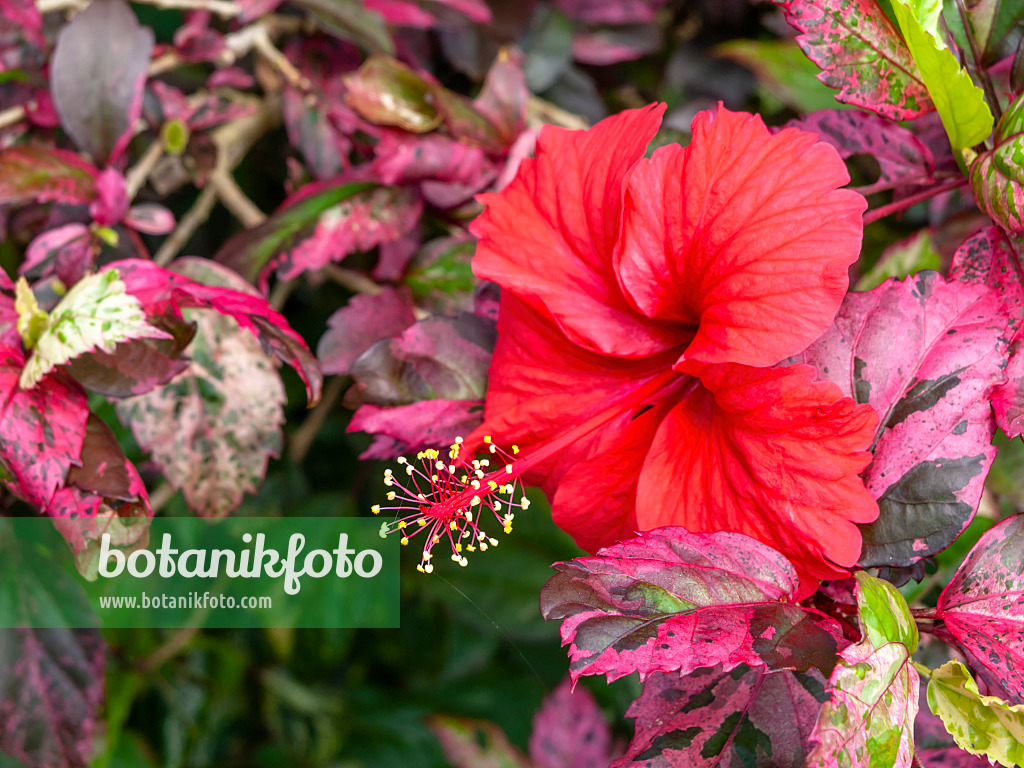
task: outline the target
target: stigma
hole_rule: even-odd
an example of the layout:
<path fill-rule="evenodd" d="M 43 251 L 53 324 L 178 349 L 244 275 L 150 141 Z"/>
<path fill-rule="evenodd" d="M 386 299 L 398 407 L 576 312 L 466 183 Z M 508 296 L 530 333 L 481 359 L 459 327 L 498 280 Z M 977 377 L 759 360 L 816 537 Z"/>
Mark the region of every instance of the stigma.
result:
<path fill-rule="evenodd" d="M 483 528 L 496 526 L 506 534 L 511 534 L 516 511 L 528 509 L 530 502 L 524 495 L 514 458 L 520 451 L 514 444 L 510 453 L 496 446 L 488 435 L 483 438 L 488 457 L 467 459 L 463 438 L 457 438 L 444 455 L 436 449 L 421 450 L 412 461 L 399 456 L 400 470 L 385 469 L 384 484 L 388 489 L 386 496 L 391 505 L 374 505 L 371 510 L 375 515 L 385 511 L 394 513 L 394 519 L 381 525 L 381 538 L 397 534 L 403 547 L 422 536 L 422 556 L 416 570 L 425 573 L 433 572 L 433 548 L 443 542 L 451 549 L 451 560 L 464 567 L 468 564 L 467 554 L 497 546 L 500 541 Z"/>

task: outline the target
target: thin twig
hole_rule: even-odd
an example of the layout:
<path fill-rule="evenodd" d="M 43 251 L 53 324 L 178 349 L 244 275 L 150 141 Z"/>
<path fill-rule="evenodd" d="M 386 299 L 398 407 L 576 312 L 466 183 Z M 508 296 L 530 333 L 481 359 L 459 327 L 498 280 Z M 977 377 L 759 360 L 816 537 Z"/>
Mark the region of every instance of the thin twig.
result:
<path fill-rule="evenodd" d="M 185 649 L 200 629 L 196 626 L 187 626 L 179 629 L 163 644 L 152 653 L 142 659 L 138 665 L 139 670 L 144 674 L 150 674 Z"/>
<path fill-rule="evenodd" d="M 149 496 L 150 508 L 156 513 L 173 498 L 177 490 L 168 483 L 163 483 L 154 490 Z"/>
<path fill-rule="evenodd" d="M 207 220 L 217 201 L 217 191 L 212 185 L 208 185 L 200 194 L 192 206 L 181 219 L 177 227 L 161 245 L 154 257 L 154 262 L 163 267 L 175 258 L 201 224 Z"/>
<path fill-rule="evenodd" d="M 298 430 L 294 433 L 289 442 L 289 459 L 296 464 L 301 464 L 330 412 L 343 395 L 348 377 L 344 376 L 335 376 L 330 379 L 325 389 L 321 400 L 306 417 Z"/>
<path fill-rule="evenodd" d="M 150 174 L 163 155 L 164 144 L 161 138 L 157 136 L 139 160 L 126 174 L 126 190 L 129 200 L 133 199 L 146 182 Z"/>
<path fill-rule="evenodd" d="M 257 26 L 252 42 L 253 49 L 258 53 L 269 63 L 278 70 L 291 86 L 305 92 L 309 91 L 312 87 L 310 82 L 287 58 L 282 52 L 275 47 L 265 26 Z"/>
<path fill-rule="evenodd" d="M 527 107 L 527 121 L 532 126 L 547 124 L 552 124 L 575 130 L 582 130 L 589 127 L 589 123 L 583 118 L 536 96 L 531 95 L 528 100 Z"/>
<path fill-rule="evenodd" d="M 0 111 L 0 129 L 6 128 L 19 122 L 26 118 L 26 111 L 23 106 L 16 106 Z"/>
<path fill-rule="evenodd" d="M 957 6 L 975 65 L 975 70 L 982 83 L 986 96 L 997 123 L 1002 117 L 1002 110 L 991 78 L 987 70 L 982 65 L 983 55 L 975 38 L 967 12 L 966 7 L 963 0 L 957 0 Z"/>
<path fill-rule="evenodd" d="M 36 0 L 36 6 L 38 11 L 43 15 L 49 13 L 73 9 L 76 10 L 81 10 L 88 6 L 88 0 Z"/>
<path fill-rule="evenodd" d="M 324 275 L 333 281 L 353 292 L 370 295 L 376 295 L 382 292 L 381 286 L 361 273 L 332 264 L 328 264 L 322 270 Z"/>
<path fill-rule="evenodd" d="M 247 229 L 257 226 L 265 221 L 267 216 L 239 187 L 231 172 L 218 167 L 211 175 L 208 182 L 215 190 L 220 200 L 225 206 L 242 224 Z"/>
<path fill-rule="evenodd" d="M 223 18 L 233 18 L 241 14 L 243 9 L 240 4 L 231 0 L 138 0 L 139 2 L 164 9 L 191 10 L 208 11 Z"/>
<path fill-rule="evenodd" d="M 961 178 L 931 188 L 905 198 L 869 211 L 864 214 L 863 221 L 865 226 L 886 216 L 906 209 L 917 203 L 929 199 L 945 192 L 951 191 L 964 186 L 969 182 L 965 179 Z"/>

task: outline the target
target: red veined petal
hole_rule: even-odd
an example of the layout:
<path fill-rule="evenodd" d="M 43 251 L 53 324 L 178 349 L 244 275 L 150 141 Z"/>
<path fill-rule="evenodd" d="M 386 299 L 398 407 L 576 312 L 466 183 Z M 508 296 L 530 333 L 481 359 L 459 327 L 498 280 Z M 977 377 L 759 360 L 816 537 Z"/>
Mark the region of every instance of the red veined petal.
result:
<path fill-rule="evenodd" d="M 635 312 L 622 294 L 612 268 L 613 248 L 618 237 L 623 177 L 640 158 L 659 127 L 664 104 L 638 110 L 629 110 L 608 118 L 586 131 L 570 131 L 545 125 L 538 140 L 535 159 L 523 161 L 516 176 L 502 192 L 482 195 L 477 198 L 488 207 L 469 228 L 480 239 L 472 265 L 476 276 L 497 282 L 507 291 L 513 292 L 535 309 L 548 312 L 570 340 L 587 349 L 623 357 L 643 357 L 689 341 L 674 325 L 651 321 Z"/>
<path fill-rule="evenodd" d="M 692 532 L 733 531 L 756 538 L 788 556 L 801 577 L 801 596 L 812 593 L 817 579 L 841 578 L 860 555 L 861 535 L 855 524 L 874 521 L 879 509 L 858 475 L 872 458 L 868 451 L 879 419 L 872 408 L 843 396 L 835 383 L 814 380 L 812 367 L 800 365 L 765 370 L 736 365 L 700 366 L 689 363 L 690 372 L 700 376 L 704 387 L 677 404 L 661 423 L 640 476 L 637 494 L 637 519 L 643 531 L 665 525 L 680 525 Z"/>
<path fill-rule="evenodd" d="M 847 267 L 859 257 L 865 199 L 851 190 L 837 189 L 850 180 L 843 162 L 834 148 L 818 141 L 816 135 L 789 128 L 772 136 L 759 117 L 720 109 L 717 115 L 702 111 L 694 120 L 690 147 L 665 146 L 634 166 L 626 181 L 623 206 L 622 234 L 614 260 L 623 290 L 640 312 L 653 319 L 692 325 L 697 332 L 684 358 L 707 363 L 731 362 L 757 366 L 773 365 L 805 348 L 828 328 L 848 288 Z"/>

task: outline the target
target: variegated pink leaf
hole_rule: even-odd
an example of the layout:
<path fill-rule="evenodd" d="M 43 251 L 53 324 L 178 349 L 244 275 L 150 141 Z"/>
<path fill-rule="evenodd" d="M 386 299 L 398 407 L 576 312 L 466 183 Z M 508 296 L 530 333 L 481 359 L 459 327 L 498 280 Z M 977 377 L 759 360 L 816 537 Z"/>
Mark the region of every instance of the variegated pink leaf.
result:
<path fill-rule="evenodd" d="M 1024 560 L 1024 516 L 1017 515 L 1005 520 L 985 533 L 971 551 L 953 578 L 939 596 L 936 617 L 943 620 L 947 631 L 967 654 L 972 666 L 988 680 L 997 683 L 1011 703 L 1024 703 L 1024 575 L 1021 571 L 1021 564 Z"/>
<path fill-rule="evenodd" d="M 428 399 L 405 405 L 382 407 L 370 404 L 361 405 L 351 419 L 348 431 L 361 431 L 374 435 L 374 440 L 370 447 L 359 456 L 363 460 L 385 460 L 439 445 L 450 445 L 457 437 L 466 435 L 482 423 L 484 400 L 473 400 Z"/>
<path fill-rule="evenodd" d="M 318 345 L 317 354 L 324 374 L 348 374 L 355 359 L 375 342 L 400 334 L 416 321 L 411 300 L 407 294 L 392 288 L 384 288 L 379 294 L 353 297 L 346 306 L 334 313 L 328 320 L 328 328 Z"/>
<path fill-rule="evenodd" d="M 86 768 L 91 762 L 94 732 L 104 694 L 105 645 L 99 631 L 91 629 L 0 629 L 0 749 L 21 761 L 29 768 Z"/>
<path fill-rule="evenodd" d="M 180 315 L 180 309 L 185 307 L 208 308 L 233 318 L 242 328 L 251 332 L 267 350 L 293 367 L 306 384 L 307 397 L 311 407 L 319 400 L 322 384 L 322 375 L 318 363 L 300 335 L 289 326 L 286 319 L 261 296 L 232 289 L 199 283 L 181 274 L 164 269 L 151 262 L 138 259 L 129 259 L 112 263 L 107 267 L 117 269 L 126 285 L 128 293 L 138 298 L 149 316 Z M 203 268 L 230 274 L 229 270 L 215 263 L 199 259 L 177 261 L 180 269 L 199 261 L 204 264 Z"/>
<path fill-rule="evenodd" d="M 869 292 L 848 294 L 831 329 L 797 359 L 815 366 L 820 376 L 838 384 L 846 395 L 874 407 L 881 419 L 873 450 L 874 458 L 863 476 L 868 490 L 879 500 L 880 518 L 862 528 L 865 537 L 861 565 L 908 565 L 947 547 L 973 518 L 995 450 L 990 444 L 995 426 L 988 401 L 994 388 L 1002 379 L 1002 368 L 1010 333 L 999 293 L 986 285 L 946 279 L 928 270 L 901 281 L 890 280 Z"/>
<path fill-rule="evenodd" d="M 935 162 L 931 151 L 914 133 L 896 123 L 859 110 L 836 110 L 817 111 L 790 121 L 787 126 L 817 133 L 823 141 L 835 147 L 844 159 L 861 154 L 869 155 L 877 161 L 880 169 L 879 179 L 873 183 L 857 189 L 864 195 L 902 185 L 930 183 L 935 169 Z"/>
<path fill-rule="evenodd" d="M 73 285 L 80 280 L 91 266 L 97 249 L 94 245 L 89 227 L 80 223 L 71 223 L 44 232 L 34 238 L 26 250 L 25 259 L 19 268 L 19 274 L 25 274 L 42 266 L 42 276 L 56 273 L 65 285 Z"/>
<path fill-rule="evenodd" d="M 824 0 L 773 0 L 783 11 L 789 24 L 799 31 L 797 42 L 808 57 L 823 70 L 818 77 L 822 82 L 838 91 L 836 97 L 839 101 L 865 108 L 891 120 L 907 120 L 933 110 L 926 89 L 905 43 L 876 0 L 849 0 L 840 4 Z"/>
<path fill-rule="evenodd" d="M 764 666 L 752 667 L 741 666 L 731 670 L 718 667 L 698 670 L 692 674 L 656 673 L 645 682 L 642 695 L 631 704 L 626 714 L 635 720 L 635 733 L 625 756 L 610 764 L 612 768 L 740 768 L 751 765 L 777 768 L 803 768 L 809 747 L 808 740 L 822 702 L 826 699 L 823 677 L 815 669 L 805 673 L 787 671 L 771 673 Z"/>
<path fill-rule="evenodd" d="M 88 203 L 96 196 L 97 169 L 83 160 L 75 153 L 64 150 L 34 146 L 16 146 L 0 151 L 0 204 L 10 204 L 54 202 L 72 204 Z"/>
<path fill-rule="evenodd" d="M 42 510 L 47 509 L 55 492 L 65 484 L 65 479 L 72 466 L 79 463 L 88 415 L 85 393 L 61 373 L 45 376 L 34 389 L 26 390 L 19 388 L 19 381 L 25 362 L 24 354 L 16 348 L 0 347 L 0 402 L 4 403 L 0 416 L 0 474 L 14 492 Z"/>
<path fill-rule="evenodd" d="M 529 753 L 537 768 L 607 768 L 614 755 L 610 729 L 593 695 L 585 688 L 581 686 L 574 689 L 568 677 L 547 697 L 533 719 L 533 728 L 529 743 Z"/>
<path fill-rule="evenodd" d="M 692 534 L 680 527 L 665 527 L 598 551 L 598 555 L 555 564 L 557 573 L 541 591 L 541 612 L 546 620 L 561 620 L 562 645 L 569 645 L 570 676 L 605 674 L 609 682 L 638 670 L 641 680 L 658 671 L 688 674 L 697 669 L 721 665 L 727 670 L 740 665 L 806 670 L 813 666 L 830 673 L 842 637 L 839 625 L 825 615 L 789 602 L 799 589 L 795 569 L 784 556 L 750 537 L 733 533 Z"/>
<path fill-rule="evenodd" d="M 164 386 L 143 395 L 122 400 L 117 406 L 118 417 L 131 429 L 140 446 L 149 453 L 172 487 L 182 490 L 189 507 L 199 516 L 220 517 L 237 509 L 245 493 L 255 491 L 265 474 L 268 458 L 279 455 L 282 445 L 284 389 L 273 363 L 253 337 L 239 329 L 235 320 L 209 311 L 189 311 L 189 316 L 199 325 L 188 351 L 191 359 L 186 370 Z"/>

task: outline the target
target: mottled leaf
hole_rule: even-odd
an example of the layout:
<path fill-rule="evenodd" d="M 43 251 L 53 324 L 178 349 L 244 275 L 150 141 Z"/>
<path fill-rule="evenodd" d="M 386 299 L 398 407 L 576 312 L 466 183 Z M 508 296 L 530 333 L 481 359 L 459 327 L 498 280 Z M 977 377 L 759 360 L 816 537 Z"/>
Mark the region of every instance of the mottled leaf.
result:
<path fill-rule="evenodd" d="M 280 208 L 261 225 L 234 235 L 223 245 L 214 258 L 252 282 L 256 281 L 274 257 L 287 252 L 308 238 L 317 226 L 320 218 L 335 210 L 338 205 L 356 195 L 372 189 L 374 185 L 361 182 L 350 183 L 310 184 L 285 201 Z"/>
<path fill-rule="evenodd" d="M 973 193 L 980 207 L 1002 227 L 1011 232 L 1024 231 L 1024 128 L 1024 96 L 1017 98 L 1008 108 L 997 126 L 994 148 L 981 153 L 969 163 L 969 176 Z"/>
<path fill-rule="evenodd" d="M 545 700 L 533 719 L 533 728 L 529 743 L 529 754 L 537 768 L 607 768 L 613 756 L 611 733 L 602 713 L 593 696 L 587 689 L 581 686 L 573 690 L 570 679 L 565 679 Z"/>
<path fill-rule="evenodd" d="M 0 749 L 21 761 L 29 768 L 87 768 L 93 749 L 93 738 L 104 693 L 105 645 L 99 631 L 91 629 L 0 629 Z"/>
<path fill-rule="evenodd" d="M 131 206 L 125 215 L 123 221 L 126 226 L 145 234 L 158 235 L 168 234 L 173 230 L 176 224 L 174 216 L 168 209 L 161 205 L 153 203 L 145 203 Z"/>
<path fill-rule="evenodd" d="M 361 431 L 374 435 L 374 440 L 370 447 L 359 456 L 363 460 L 386 460 L 439 445 L 451 444 L 456 437 L 465 436 L 482 423 L 484 400 L 473 400 L 430 399 L 405 405 L 382 407 L 370 404 L 361 405 L 351 419 L 348 431 Z"/>
<path fill-rule="evenodd" d="M 939 716 L 959 747 L 972 754 L 983 755 L 1007 768 L 1024 764 L 1024 705 L 1012 706 L 996 697 L 981 695 L 970 673 L 960 662 L 954 660 L 933 671 L 927 690 L 928 706 Z"/>
<path fill-rule="evenodd" d="M 901 185 L 929 183 L 935 170 L 935 163 L 931 151 L 913 132 L 895 123 L 872 114 L 856 110 L 836 110 L 832 109 L 815 112 L 790 121 L 786 125 L 819 134 L 821 140 L 834 146 L 844 159 L 857 155 L 868 155 L 878 162 L 880 173 L 878 181 L 857 189 L 864 195 Z"/>
<path fill-rule="evenodd" d="M 0 204 L 40 203 L 51 202 L 77 204 L 89 202 L 95 197 L 97 170 L 72 152 L 53 148 L 29 146 L 10 147 L 0 152 Z"/>
<path fill-rule="evenodd" d="M 600 550 L 598 555 L 554 564 L 559 573 L 550 579 L 541 591 L 541 612 L 546 620 L 561 620 L 561 643 L 570 646 L 570 676 L 605 674 L 609 682 L 638 670 L 642 680 L 655 672 L 689 672 L 721 664 L 728 670 L 740 664 L 806 671 L 813 666 L 831 672 L 841 635 L 838 624 L 824 615 L 788 602 L 799 588 L 795 570 L 785 557 L 754 539 L 735 533 L 691 534 L 681 528 L 666 527 Z"/>
<path fill-rule="evenodd" d="M 306 385 L 307 399 L 311 407 L 319 400 L 322 387 L 322 374 L 315 358 L 300 335 L 290 327 L 286 319 L 252 288 L 225 267 L 205 259 L 189 258 L 176 260 L 175 271 L 165 270 L 151 262 L 137 259 L 122 260 L 109 265 L 119 270 L 129 293 L 138 298 L 147 314 L 152 317 L 180 317 L 180 309 L 187 307 L 212 309 L 235 320 L 241 327 L 251 332 L 260 342 L 263 348 L 294 368 Z M 207 285 L 184 276 L 186 272 L 211 282 L 224 281 L 239 288 L 246 286 L 246 291 L 215 285 Z"/>
<path fill-rule="evenodd" d="M 862 107 L 891 120 L 905 120 L 919 116 L 932 109 L 926 89 L 908 49 L 876 0 L 854 0 L 839 4 L 825 0 L 774 0 L 782 9 L 789 23 L 800 32 L 796 40 L 804 52 L 822 71 L 818 78 L 831 88 L 838 90 L 836 97 L 839 101 Z"/>
<path fill-rule="evenodd" d="M 82 223 L 71 223 L 45 231 L 33 239 L 26 250 L 25 259 L 19 268 L 19 274 L 25 274 L 41 266 L 41 275 L 45 276 L 55 272 L 64 285 L 72 285 L 79 281 L 91 265 L 96 251 L 89 228 Z"/>
<path fill-rule="evenodd" d="M 431 180 L 461 184 L 474 190 L 479 190 L 494 179 L 497 174 L 497 166 L 488 160 L 480 147 L 469 145 L 435 133 L 419 136 L 397 131 L 386 131 L 377 146 L 373 170 L 383 184 L 392 185 Z M 383 190 L 377 190 L 379 197 Z"/>
<path fill-rule="evenodd" d="M 427 724 L 441 743 L 447 757 L 454 768 L 531 768 L 531 762 L 511 744 L 505 734 L 497 725 L 487 722 L 441 715 L 434 715 L 428 719 Z"/>
<path fill-rule="evenodd" d="M 372 124 L 395 126 L 417 134 L 431 131 L 441 123 L 442 116 L 435 103 L 433 95 L 433 84 L 416 72 L 400 62 L 387 56 L 375 55 L 367 59 L 358 71 L 346 77 L 345 81 L 348 91 L 346 98 L 347 105 Z"/>
<path fill-rule="evenodd" d="M 771 673 L 764 667 L 739 666 L 727 672 L 720 667 L 698 670 L 692 674 L 656 673 L 647 679 L 641 696 L 631 704 L 626 714 L 635 720 L 635 734 L 625 756 L 612 763 L 611 768 L 746 768 L 750 766 L 770 766 L 774 768 L 803 768 L 808 750 L 807 742 L 821 704 L 826 698 L 823 677 L 815 670 L 805 673 L 787 671 Z"/>
<path fill-rule="evenodd" d="M 1021 571 L 1021 564 L 1024 560 L 1024 517 L 1018 515 L 1007 519 L 984 533 L 940 596 L 935 617 L 942 619 L 949 634 L 970 655 L 969 659 L 982 667 L 999 685 L 1010 699 L 1016 703 L 1024 702 L 1024 575 Z"/>
<path fill-rule="evenodd" d="M 900 643 L 906 647 L 910 655 L 918 648 L 919 634 L 916 623 L 904 598 L 897 588 L 886 581 L 873 577 L 862 571 L 858 571 L 855 575 L 857 583 L 856 593 L 860 620 L 867 639 L 876 650 L 890 642 Z"/>
<path fill-rule="evenodd" d="M 844 649 L 829 681 L 830 699 L 822 707 L 810 739 L 817 744 L 808 757 L 807 768 L 842 766 L 873 768 L 910 768 L 913 754 L 913 727 L 918 708 L 920 677 L 910 661 L 907 647 L 899 642 L 888 643 L 876 648 L 869 640 Z"/>
<path fill-rule="evenodd" d="M 153 30 L 141 26 L 127 2 L 120 0 L 97 0 L 78 15 L 60 32 L 50 68 L 52 94 L 63 128 L 101 166 L 116 159 L 126 146 L 142 109 L 142 94 L 154 41 Z"/>
<path fill-rule="evenodd" d="M 306 272 L 321 269 L 332 262 L 339 262 L 351 253 L 368 251 L 382 244 L 397 241 L 417 224 L 423 212 L 423 201 L 415 189 L 399 186 L 389 187 L 377 187 L 349 196 L 319 213 L 312 232 L 281 254 L 267 267 L 267 271 L 276 268 L 280 279 L 288 281 Z"/>
<path fill-rule="evenodd" d="M 182 491 L 191 510 L 202 516 L 223 516 L 239 507 L 244 493 L 256 490 L 265 473 L 269 457 L 278 455 L 282 446 L 281 427 L 283 420 L 284 388 L 272 361 L 250 334 L 243 332 L 232 318 L 207 311 L 188 312 L 198 329 L 188 351 L 191 358 L 187 369 L 171 382 L 144 395 L 119 401 L 116 408 L 121 421 L 131 428 L 139 445 L 149 453 L 171 486 Z"/>
<path fill-rule="evenodd" d="M 992 131 L 994 118 L 986 103 L 983 90 L 975 86 L 966 70 L 962 69 L 954 53 L 943 46 L 935 36 L 936 32 L 930 29 L 932 13 L 927 14 L 921 11 L 922 4 L 901 0 L 893 0 L 892 5 L 895 17 L 930 97 L 943 122 L 947 135 L 954 150 L 968 148 L 986 139 Z M 926 8 L 933 8 L 935 4 L 923 4 Z"/>
<path fill-rule="evenodd" d="M 845 395 L 873 406 L 881 418 L 873 449 L 874 459 L 863 475 L 868 490 L 879 500 L 880 518 L 862 528 L 865 539 L 861 565 L 906 566 L 947 547 L 969 523 L 980 500 L 985 476 L 996 452 L 990 445 L 995 429 L 988 401 L 993 387 L 1000 381 L 1008 336 L 1007 321 L 997 292 L 985 285 L 945 280 L 934 272 L 922 272 L 903 281 L 890 281 L 869 292 L 848 294 L 831 329 L 798 358 L 817 367 L 820 376 L 838 384 Z"/>
<path fill-rule="evenodd" d="M 348 374 L 354 360 L 375 342 L 398 335 L 416 321 L 413 304 L 405 293 L 392 288 L 384 288 L 378 295 L 354 296 L 347 305 L 336 312 L 328 320 L 328 328 L 318 345 L 317 356 L 325 374 Z"/>
<path fill-rule="evenodd" d="M 126 287 L 115 268 L 83 278 L 67 293 L 50 313 L 45 327 L 36 339 L 20 379 L 21 387 L 29 389 L 56 366 L 64 364 L 84 353 L 98 349 L 110 353 L 117 343 L 136 338 L 166 338 L 169 334 L 147 323 L 140 301 L 126 292 Z"/>
<path fill-rule="evenodd" d="M 88 412 L 85 393 L 61 374 L 46 377 L 36 389 L 24 390 L 17 384 L 26 361 L 18 349 L 0 347 L 0 401 L 3 405 L 0 417 L 0 475 L 15 493 L 42 510 L 46 510 L 55 492 L 64 485 L 66 475 L 73 464 L 78 464 L 85 435 Z"/>
<path fill-rule="evenodd" d="M 343 40 L 352 41 L 361 48 L 371 53 L 378 52 L 388 54 L 395 54 L 395 46 L 386 24 L 380 15 L 364 6 L 363 0 L 296 0 L 296 4 L 310 12 L 315 22 L 326 31 Z"/>

